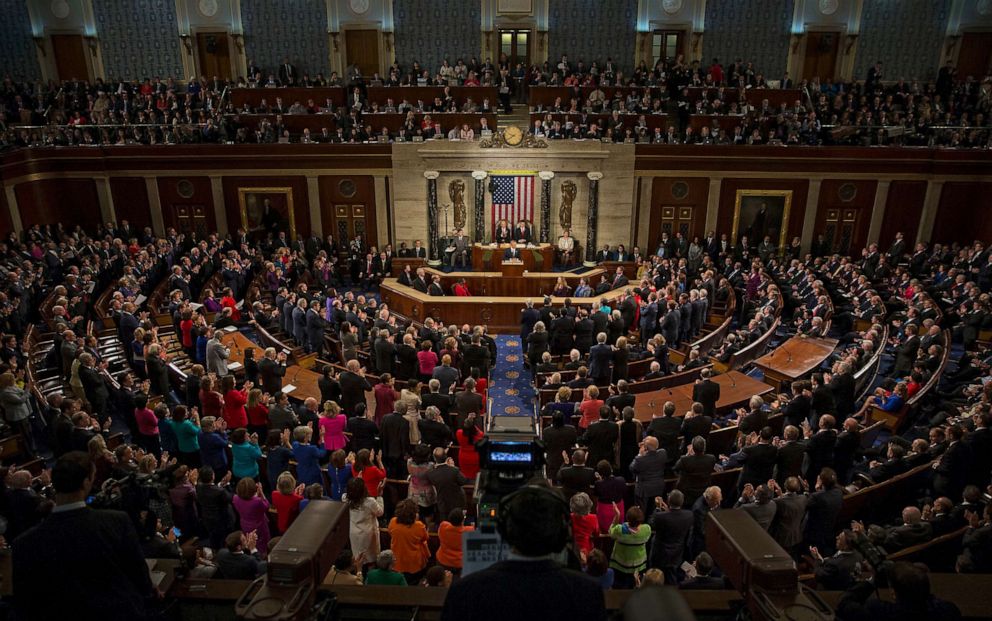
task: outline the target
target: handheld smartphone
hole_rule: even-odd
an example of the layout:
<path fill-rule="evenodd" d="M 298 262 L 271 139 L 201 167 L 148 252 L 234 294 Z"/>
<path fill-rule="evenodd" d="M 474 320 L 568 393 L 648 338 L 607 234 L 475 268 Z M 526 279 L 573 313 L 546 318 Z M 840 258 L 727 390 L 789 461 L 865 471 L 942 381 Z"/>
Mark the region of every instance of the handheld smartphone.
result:
<path fill-rule="evenodd" d="M 178 527 L 173 527 L 172 529 L 172 533 L 174 534 L 177 539 L 181 536 L 181 531 Z"/>

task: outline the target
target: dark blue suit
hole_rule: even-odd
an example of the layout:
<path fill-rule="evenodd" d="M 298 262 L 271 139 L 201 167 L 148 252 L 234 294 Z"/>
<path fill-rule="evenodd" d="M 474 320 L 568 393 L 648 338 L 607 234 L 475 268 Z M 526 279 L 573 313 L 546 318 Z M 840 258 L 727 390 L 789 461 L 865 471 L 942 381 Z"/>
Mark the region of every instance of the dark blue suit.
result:
<path fill-rule="evenodd" d="M 613 351 L 611 346 L 606 344 L 597 344 L 590 349 L 589 360 L 589 376 L 596 381 L 601 380 L 609 380 L 610 376 L 610 368 L 613 356 Z"/>

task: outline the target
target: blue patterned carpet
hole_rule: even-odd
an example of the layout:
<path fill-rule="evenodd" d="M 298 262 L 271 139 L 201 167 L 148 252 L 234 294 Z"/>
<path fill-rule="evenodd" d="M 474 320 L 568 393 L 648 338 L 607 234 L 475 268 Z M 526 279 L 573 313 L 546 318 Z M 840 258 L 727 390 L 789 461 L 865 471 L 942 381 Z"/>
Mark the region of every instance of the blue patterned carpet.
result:
<path fill-rule="evenodd" d="M 498 351 L 497 362 L 492 372 L 489 390 L 489 397 L 492 401 L 492 415 L 513 415 L 530 416 L 533 412 L 533 405 L 536 394 L 530 382 L 530 372 L 524 369 L 520 338 L 514 335 L 496 335 Z"/>

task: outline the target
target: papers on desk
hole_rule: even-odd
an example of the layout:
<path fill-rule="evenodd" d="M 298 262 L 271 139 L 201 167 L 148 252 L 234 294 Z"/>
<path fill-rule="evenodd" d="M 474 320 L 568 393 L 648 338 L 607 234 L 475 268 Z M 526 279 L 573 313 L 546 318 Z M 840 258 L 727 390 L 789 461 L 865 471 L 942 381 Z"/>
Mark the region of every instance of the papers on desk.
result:
<path fill-rule="evenodd" d="M 281 391 L 284 393 L 288 394 L 295 390 L 296 386 L 292 384 L 287 384 L 282 387 Z"/>
<path fill-rule="evenodd" d="M 237 326 L 231 326 L 226 327 L 221 330 L 226 333 L 236 332 L 238 330 Z"/>
<path fill-rule="evenodd" d="M 240 363 L 236 362 L 231 362 L 227 364 L 229 372 L 230 371 L 236 371 L 242 368 L 244 366 Z"/>

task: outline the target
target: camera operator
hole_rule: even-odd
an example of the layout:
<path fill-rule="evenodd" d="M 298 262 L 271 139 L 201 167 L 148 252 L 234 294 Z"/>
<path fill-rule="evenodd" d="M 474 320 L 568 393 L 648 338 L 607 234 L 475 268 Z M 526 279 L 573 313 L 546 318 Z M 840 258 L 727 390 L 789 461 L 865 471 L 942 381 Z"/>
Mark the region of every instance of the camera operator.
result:
<path fill-rule="evenodd" d="M 146 601 L 154 592 L 132 520 L 123 512 L 91 509 L 85 505 L 95 479 L 95 469 L 88 455 L 80 452 L 70 452 L 60 458 L 53 469 L 52 480 L 55 490 L 55 505 L 49 517 L 17 539 L 13 545 L 12 565 L 14 604 L 20 620 L 47 620 L 61 618 L 99 618 L 110 621 L 130 621 L 146 619 Z"/>
<path fill-rule="evenodd" d="M 857 583 L 844 594 L 836 609 L 837 618 L 842 621 L 959 621 L 962 614 L 956 605 L 932 595 L 927 567 L 921 564 L 901 561 L 876 567 L 874 578 Z M 888 581 L 895 595 L 895 602 L 884 601 L 875 594 L 876 582 Z"/>
<path fill-rule="evenodd" d="M 571 541 L 569 508 L 561 494 L 545 485 L 530 484 L 501 499 L 498 511 L 498 528 L 503 540 L 510 545 L 509 558 L 463 578 L 450 587 L 441 615 L 442 621 L 526 619 L 606 619 L 604 596 L 599 583 L 577 572 L 562 568 L 552 559 Z"/>

